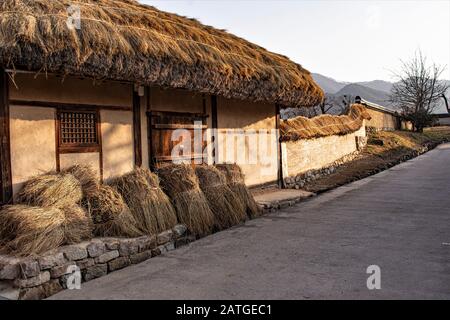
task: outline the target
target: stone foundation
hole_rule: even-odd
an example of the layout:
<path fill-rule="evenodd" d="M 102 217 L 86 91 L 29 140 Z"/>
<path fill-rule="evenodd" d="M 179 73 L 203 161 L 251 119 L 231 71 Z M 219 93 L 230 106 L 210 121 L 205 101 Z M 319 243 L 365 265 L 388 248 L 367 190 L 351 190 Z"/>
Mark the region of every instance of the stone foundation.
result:
<path fill-rule="evenodd" d="M 195 240 L 195 237 L 188 235 L 185 225 L 177 225 L 171 230 L 166 231 L 156 236 L 144 236 L 137 238 L 98 238 L 75 245 L 64 246 L 40 256 L 21 258 L 9 256 L 0 256 L 0 297 L 15 300 L 25 300 L 44 299 L 66 288 L 77 281 L 76 277 L 81 277 L 81 282 L 89 281 L 125 267 L 142 262 Z"/>
<path fill-rule="evenodd" d="M 335 161 L 329 165 L 323 168 L 314 170 L 310 170 L 300 174 L 293 176 L 288 177 L 284 179 L 285 187 L 288 188 L 302 189 L 308 181 L 310 182 L 335 172 L 338 167 L 343 164 L 353 160 L 360 154 L 360 151 L 356 151 L 349 154 Z M 363 143 L 367 143 L 367 139 L 363 139 L 360 143 L 361 150 L 365 144 Z"/>

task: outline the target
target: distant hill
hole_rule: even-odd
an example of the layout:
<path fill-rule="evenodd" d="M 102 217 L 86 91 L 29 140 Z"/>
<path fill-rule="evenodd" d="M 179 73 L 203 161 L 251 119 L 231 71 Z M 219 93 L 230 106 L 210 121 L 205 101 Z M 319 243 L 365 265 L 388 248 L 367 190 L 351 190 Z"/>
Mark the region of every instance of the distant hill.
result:
<path fill-rule="evenodd" d="M 389 93 L 382 91 L 373 89 L 356 83 L 352 83 L 347 85 L 334 94 L 334 96 L 343 96 L 345 95 L 354 97 L 359 96 L 364 99 L 371 102 L 385 106 L 389 105 Z"/>
<path fill-rule="evenodd" d="M 372 80 L 374 81 L 361 82 L 357 82 L 357 84 L 376 90 L 383 92 L 390 93 L 393 85 L 393 83 L 391 82 L 386 81 L 382 80 Z"/>
<path fill-rule="evenodd" d="M 316 73 L 312 73 L 313 78 L 316 82 L 324 91 L 329 99 L 332 99 L 336 101 L 341 101 L 344 99 L 344 95 L 353 97 L 358 96 L 368 101 L 393 109 L 395 108 L 388 102 L 391 89 L 394 83 L 382 80 L 377 80 L 353 83 L 341 81 L 338 81 L 332 78 Z M 434 113 L 446 113 L 446 108 L 444 100 L 442 98 L 438 105 L 434 111 Z M 450 88 L 446 95 L 450 103 Z M 442 80 L 445 82 L 450 83 L 450 80 Z"/>
<path fill-rule="evenodd" d="M 316 83 L 323 89 L 325 93 L 333 94 L 339 91 L 340 90 L 348 84 L 350 83 L 346 82 L 341 82 L 329 77 L 327 77 L 317 73 L 312 73 L 312 76 Z"/>

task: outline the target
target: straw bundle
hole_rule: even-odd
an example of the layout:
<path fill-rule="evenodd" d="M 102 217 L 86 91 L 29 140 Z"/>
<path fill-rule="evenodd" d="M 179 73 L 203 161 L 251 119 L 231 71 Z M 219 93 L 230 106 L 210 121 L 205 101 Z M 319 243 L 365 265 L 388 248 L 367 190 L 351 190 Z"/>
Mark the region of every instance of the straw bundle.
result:
<path fill-rule="evenodd" d="M 37 176 L 26 182 L 18 196 L 18 203 L 34 206 L 49 207 L 49 206 L 62 207 L 73 205 L 81 202 L 83 194 L 80 182 L 71 174 L 47 174 L 45 175 Z"/>
<path fill-rule="evenodd" d="M 259 216 L 263 213 L 261 209 L 256 202 L 245 184 L 244 180 L 244 176 L 241 169 L 238 165 L 234 164 L 220 164 L 215 167 L 224 174 L 226 178 L 229 187 L 236 195 L 240 200 L 240 202 L 244 204 L 246 208 L 247 214 L 250 218 L 254 218 Z"/>
<path fill-rule="evenodd" d="M 179 222 L 185 224 L 190 232 L 199 236 L 203 236 L 211 233 L 214 223 L 214 216 L 209 206 L 206 198 L 199 186 L 199 182 L 194 170 L 190 165 L 184 165 L 170 164 L 157 169 L 157 173 L 161 181 L 161 186 L 171 199 L 176 211 Z"/>
<path fill-rule="evenodd" d="M 64 231 L 64 244 L 72 244 L 79 243 L 85 240 L 92 238 L 93 225 L 92 221 L 90 217 L 84 209 L 77 205 L 71 205 L 73 206 L 68 206 L 61 209 L 64 214 L 64 221 L 62 226 Z"/>
<path fill-rule="evenodd" d="M 168 198 L 160 188 L 157 177 L 148 170 L 139 168 L 112 181 L 111 184 L 122 196 L 139 226 L 140 230 L 148 234 L 155 234 L 170 229 L 176 225 L 177 221 L 175 211 Z"/>
<path fill-rule="evenodd" d="M 194 168 L 199 181 L 200 187 L 207 199 L 210 208 L 214 215 L 215 227 L 218 230 L 225 229 L 245 221 L 246 215 L 246 206 L 228 186 L 224 174 L 212 166 L 201 165 Z"/>
<path fill-rule="evenodd" d="M 94 224 L 94 233 L 96 236 L 107 237 L 112 237 L 116 236 L 121 237 L 137 237 L 143 235 L 142 231 L 139 230 L 137 223 L 130 210 L 120 194 L 116 190 L 111 187 L 106 185 L 101 185 L 95 192 L 91 192 L 83 201 L 83 205 L 87 208 L 89 214 Z"/>
<path fill-rule="evenodd" d="M 1 252 L 14 254 L 24 256 L 35 254 L 40 254 L 65 244 L 74 243 L 90 237 L 90 223 L 88 218 L 82 209 L 75 206 L 67 207 L 63 209 L 52 207 L 42 208 L 23 205 L 4 206 L 0 212 L 0 240 Z"/>
<path fill-rule="evenodd" d="M 91 166 L 81 165 L 75 165 L 62 171 L 62 173 L 67 173 L 72 175 L 80 182 L 83 193 L 85 197 L 91 194 L 96 193 L 99 187 L 99 178 L 94 170 Z"/>
<path fill-rule="evenodd" d="M 353 104 L 350 109 L 347 115 L 338 116 L 326 115 L 321 115 L 310 119 L 305 117 L 300 116 L 295 118 L 282 121 L 280 125 L 281 137 L 283 141 L 296 141 L 302 139 L 308 139 L 336 135 L 345 135 L 359 130 L 363 124 L 363 120 L 369 120 L 372 118 L 363 105 L 357 104 Z"/>

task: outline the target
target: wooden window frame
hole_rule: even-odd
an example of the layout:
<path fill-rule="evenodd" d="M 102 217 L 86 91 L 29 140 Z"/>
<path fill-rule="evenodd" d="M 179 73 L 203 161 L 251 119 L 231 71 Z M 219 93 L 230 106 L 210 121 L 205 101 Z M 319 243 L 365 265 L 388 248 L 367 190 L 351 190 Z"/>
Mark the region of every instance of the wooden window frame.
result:
<path fill-rule="evenodd" d="M 58 108 L 56 116 L 56 137 L 58 152 L 59 154 L 74 153 L 86 153 L 101 152 L 101 132 L 100 127 L 101 123 L 100 118 L 100 113 L 98 109 L 76 109 Z M 95 114 L 96 138 L 97 143 L 93 144 L 93 143 L 86 144 L 84 143 L 62 144 L 61 133 L 61 123 L 60 121 L 61 117 L 61 113 L 90 113 Z"/>

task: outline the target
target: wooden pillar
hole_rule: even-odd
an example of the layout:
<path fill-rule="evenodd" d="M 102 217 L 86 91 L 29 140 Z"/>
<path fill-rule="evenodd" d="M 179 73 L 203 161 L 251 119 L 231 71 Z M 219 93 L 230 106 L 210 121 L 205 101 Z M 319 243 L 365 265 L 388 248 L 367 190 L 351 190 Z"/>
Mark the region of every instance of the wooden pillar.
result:
<path fill-rule="evenodd" d="M 9 98 L 9 87 L 8 76 L 4 70 L 0 68 L 0 205 L 11 203 L 12 199 L 12 183 L 11 166 L 10 143 L 10 135 Z"/>
<path fill-rule="evenodd" d="M 283 169 L 282 148 L 281 138 L 280 131 L 280 123 L 281 119 L 280 114 L 280 105 L 277 104 L 276 107 L 276 118 L 275 116 L 276 122 L 277 148 L 278 168 L 278 185 L 280 188 L 284 188 Z"/>
<path fill-rule="evenodd" d="M 211 99 L 211 114 L 212 130 L 213 134 L 211 136 L 212 141 L 211 142 L 213 146 L 213 150 L 212 155 L 213 159 L 213 163 L 215 163 L 218 156 L 218 127 L 217 106 L 217 96 L 212 94 Z"/>
<path fill-rule="evenodd" d="M 133 124 L 134 146 L 135 166 L 138 167 L 142 166 L 142 147 L 141 124 L 141 108 L 140 97 L 137 91 L 133 90 Z"/>

